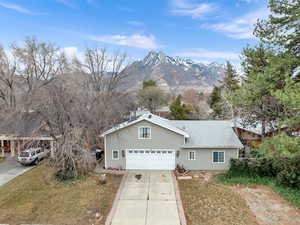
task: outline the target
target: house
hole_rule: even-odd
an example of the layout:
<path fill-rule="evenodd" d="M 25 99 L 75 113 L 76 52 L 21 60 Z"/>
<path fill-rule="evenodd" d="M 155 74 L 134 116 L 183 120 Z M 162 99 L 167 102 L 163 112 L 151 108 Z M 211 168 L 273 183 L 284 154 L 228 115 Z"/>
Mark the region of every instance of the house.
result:
<path fill-rule="evenodd" d="M 154 114 L 161 117 L 167 118 L 169 116 L 170 112 L 169 106 L 167 105 L 159 107 L 158 107 L 153 114 Z M 138 107 L 136 110 L 130 111 L 130 118 L 136 118 L 150 112 L 147 108 L 143 107 Z"/>
<path fill-rule="evenodd" d="M 0 122 L 0 155 L 4 155 L 6 153 L 10 154 L 10 156 L 14 156 L 19 153 L 23 150 L 27 148 L 34 147 L 41 147 L 46 148 L 50 150 L 52 155 L 54 154 L 54 149 L 55 145 L 53 137 L 51 137 L 46 125 L 41 117 L 38 113 L 33 112 L 23 113 L 14 113 L 9 116 Z"/>
<path fill-rule="evenodd" d="M 225 170 L 229 168 L 230 159 L 234 158 L 238 158 L 239 151 L 243 146 L 234 132 L 229 121 L 173 120 L 169 120 L 150 113 L 147 113 L 132 121 L 128 121 L 118 125 L 108 130 L 101 135 L 104 139 L 105 161 L 105 168 L 159 170 L 173 170 L 178 166 L 191 170 Z"/>

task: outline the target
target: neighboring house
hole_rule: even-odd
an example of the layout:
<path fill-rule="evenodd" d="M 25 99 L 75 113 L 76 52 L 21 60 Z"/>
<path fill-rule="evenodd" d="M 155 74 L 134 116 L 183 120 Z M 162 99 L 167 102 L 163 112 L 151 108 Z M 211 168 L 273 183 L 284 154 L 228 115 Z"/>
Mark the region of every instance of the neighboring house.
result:
<path fill-rule="evenodd" d="M 54 139 L 50 135 L 50 133 L 42 119 L 40 115 L 31 111 L 30 113 L 18 113 L 12 114 L 4 120 L 0 121 L 0 154 L 5 155 L 3 154 L 8 153 L 12 156 L 14 156 L 21 151 L 27 148 L 34 147 L 41 147 L 46 148 L 51 150 L 52 156 L 54 152 Z"/>
<path fill-rule="evenodd" d="M 240 157 L 244 157 L 248 155 L 250 153 L 251 149 L 256 148 L 261 142 L 262 137 L 261 133 L 262 129 L 260 124 L 259 123 L 255 126 L 251 125 L 246 126 L 243 122 L 241 118 L 237 117 L 230 121 L 235 132 L 244 146 L 244 147 L 240 152 Z"/>
<path fill-rule="evenodd" d="M 143 107 L 138 107 L 136 110 L 132 111 L 130 111 L 130 118 L 136 118 L 145 114 L 150 113 L 150 112 L 147 108 Z M 155 112 L 153 113 L 156 115 L 162 117 L 167 118 L 170 112 L 169 106 L 163 106 L 158 108 L 157 108 Z"/>
<path fill-rule="evenodd" d="M 169 120 L 149 113 L 139 117 L 135 120 L 120 124 L 105 132 L 101 135 L 104 139 L 105 159 L 105 168 L 133 169 L 170 170 L 175 170 L 177 165 L 190 170 L 225 170 L 229 168 L 230 159 L 234 158 L 238 158 L 239 151 L 243 146 L 234 132 L 229 121 L 173 120 Z"/>

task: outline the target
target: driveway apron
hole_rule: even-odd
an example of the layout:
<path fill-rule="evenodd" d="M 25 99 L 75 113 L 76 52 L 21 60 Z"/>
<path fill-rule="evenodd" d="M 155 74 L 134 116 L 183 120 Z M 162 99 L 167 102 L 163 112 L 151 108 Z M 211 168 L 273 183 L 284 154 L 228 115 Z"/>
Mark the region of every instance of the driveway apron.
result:
<path fill-rule="evenodd" d="M 18 163 L 14 158 L 9 158 L 4 161 L 5 162 L 0 163 L 0 186 L 10 181 L 20 175 L 33 168 L 33 166 L 23 166 Z"/>
<path fill-rule="evenodd" d="M 115 213 L 112 219 L 112 225 L 180 225 L 180 219 L 178 213 L 177 205 L 172 177 L 170 171 L 130 171 L 123 189 L 120 196 Z"/>

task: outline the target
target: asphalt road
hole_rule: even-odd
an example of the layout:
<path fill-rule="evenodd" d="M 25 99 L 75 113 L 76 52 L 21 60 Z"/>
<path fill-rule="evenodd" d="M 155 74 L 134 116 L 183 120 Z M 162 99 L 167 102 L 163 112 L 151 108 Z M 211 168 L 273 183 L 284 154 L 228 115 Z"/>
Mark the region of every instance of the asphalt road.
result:
<path fill-rule="evenodd" d="M 35 166 L 23 166 L 18 163 L 15 159 L 16 158 L 7 158 L 4 162 L 0 163 L 0 186 L 10 181 L 16 177 L 20 175 L 33 168 Z"/>

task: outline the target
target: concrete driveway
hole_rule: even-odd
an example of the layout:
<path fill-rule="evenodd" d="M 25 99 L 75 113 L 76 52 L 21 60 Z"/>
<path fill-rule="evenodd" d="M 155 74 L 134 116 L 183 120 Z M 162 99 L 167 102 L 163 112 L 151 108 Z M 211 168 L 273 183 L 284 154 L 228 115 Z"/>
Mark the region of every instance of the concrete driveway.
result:
<path fill-rule="evenodd" d="M 130 171 L 119 199 L 115 213 L 112 219 L 112 225 L 180 225 L 180 220 L 178 212 L 174 188 L 173 179 L 170 171 Z M 142 176 L 138 179 L 140 174 Z"/>
<path fill-rule="evenodd" d="M 33 168 L 33 166 L 25 166 L 27 167 L 20 165 L 14 158 L 8 157 L 4 162 L 0 163 L 0 186 L 8 182 L 18 176 Z"/>

